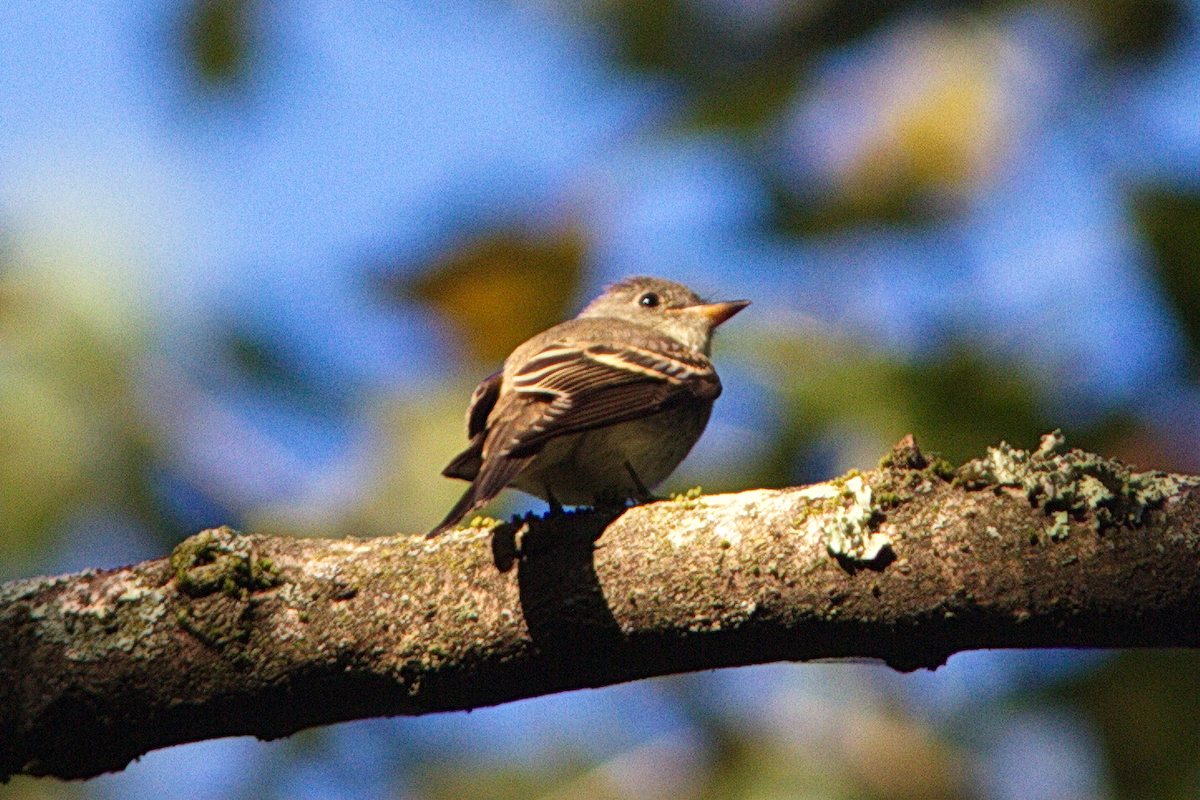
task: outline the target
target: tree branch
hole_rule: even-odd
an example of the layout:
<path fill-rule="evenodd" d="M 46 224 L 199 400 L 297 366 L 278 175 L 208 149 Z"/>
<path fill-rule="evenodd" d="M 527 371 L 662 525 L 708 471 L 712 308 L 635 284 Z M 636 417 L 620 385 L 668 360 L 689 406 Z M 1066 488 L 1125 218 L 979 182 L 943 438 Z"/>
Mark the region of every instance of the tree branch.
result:
<path fill-rule="evenodd" d="M 203 532 L 181 544 L 170 557 L 118 570 L 9 582 L 0 589 L 0 772 L 80 778 L 118 769 L 150 749 L 221 736 L 281 737 L 307 727 L 357 718 L 472 708 L 527 697 L 684 671 L 776 661 L 874 656 L 901 670 L 939 666 L 951 653 L 974 648 L 1200 646 L 1200 479 L 1133 471 L 1048 438 L 1034 454 L 1002 447 L 954 472 L 943 462 L 929 464 L 909 437 L 875 471 L 809 487 L 679 499 L 637 507 L 617 516 L 586 512 L 501 525 L 460 531 L 435 539 L 316 540 L 245 536 L 224 528 Z"/>

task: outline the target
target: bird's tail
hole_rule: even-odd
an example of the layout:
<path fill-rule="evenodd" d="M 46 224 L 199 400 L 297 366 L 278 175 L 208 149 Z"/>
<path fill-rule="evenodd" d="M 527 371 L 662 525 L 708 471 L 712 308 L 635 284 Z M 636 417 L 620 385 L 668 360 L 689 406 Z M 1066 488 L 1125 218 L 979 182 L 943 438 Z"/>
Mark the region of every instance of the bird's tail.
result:
<path fill-rule="evenodd" d="M 471 512 L 488 500 L 479 498 L 477 489 L 478 481 L 467 489 L 440 524 L 427 534 L 426 538 L 431 539 L 455 527 Z"/>
<path fill-rule="evenodd" d="M 459 525 L 466 516 L 495 497 L 532 460 L 532 456 L 526 457 L 503 457 L 484 462 L 472 484 L 453 507 L 442 522 L 429 533 L 425 538 L 433 538 Z"/>

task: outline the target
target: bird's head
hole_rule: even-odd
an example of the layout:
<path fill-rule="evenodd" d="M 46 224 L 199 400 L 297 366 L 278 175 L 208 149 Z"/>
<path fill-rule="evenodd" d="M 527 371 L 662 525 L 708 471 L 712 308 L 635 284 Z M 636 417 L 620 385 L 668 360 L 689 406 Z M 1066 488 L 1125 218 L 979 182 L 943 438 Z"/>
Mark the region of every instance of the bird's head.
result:
<path fill-rule="evenodd" d="M 686 286 L 666 279 L 640 276 L 626 279 L 611 285 L 580 313 L 579 317 L 603 317 L 619 319 L 653 328 L 692 348 L 708 354 L 714 329 L 748 305 L 751 301 L 743 300 L 716 302 L 706 302 Z"/>

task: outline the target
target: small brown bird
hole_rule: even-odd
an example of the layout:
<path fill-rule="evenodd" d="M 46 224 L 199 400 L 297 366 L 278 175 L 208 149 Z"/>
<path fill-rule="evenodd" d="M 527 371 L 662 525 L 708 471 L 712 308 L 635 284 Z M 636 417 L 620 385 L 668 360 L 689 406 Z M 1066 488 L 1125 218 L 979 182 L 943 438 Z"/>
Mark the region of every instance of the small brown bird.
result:
<path fill-rule="evenodd" d="M 468 448 L 452 460 L 442 475 L 473 482 L 429 538 L 453 527 L 509 485 L 546 500 L 552 505 L 614 504 L 650 499 L 650 490 L 668 477 L 701 436 L 722 386 L 709 358 L 713 330 L 748 305 L 746 300 L 706 303 L 680 283 L 649 277 L 633 277 L 612 285 L 575 318 L 550 328 L 515 348 L 501 369 L 476 387 L 467 414 Z"/>

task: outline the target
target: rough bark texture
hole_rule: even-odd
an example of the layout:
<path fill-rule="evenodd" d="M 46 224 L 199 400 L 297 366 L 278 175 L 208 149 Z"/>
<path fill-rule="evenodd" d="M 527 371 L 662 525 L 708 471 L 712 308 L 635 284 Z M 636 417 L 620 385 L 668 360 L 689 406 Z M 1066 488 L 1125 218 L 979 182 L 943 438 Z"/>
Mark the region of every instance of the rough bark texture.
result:
<path fill-rule="evenodd" d="M 117 570 L 11 582 L 0 587 L 0 773 L 81 778 L 119 769 L 150 749 L 225 735 L 280 737 L 310 726 L 365 717 L 464 709 L 554 692 L 691 670 L 775 661 L 874 656 L 901 670 L 939 666 L 951 653 L 974 648 L 1200 646 L 1200 495 L 1197 478 L 1133 472 L 1048 439 L 1033 454 L 1002 447 L 954 472 L 943 463 L 929 465 L 909 438 L 876 471 L 810 487 L 671 500 L 633 508 L 618 516 L 584 513 L 455 532 L 438 539 L 317 540 L 245 536 L 226 529 L 206 531 L 182 543 L 170 557 Z"/>

